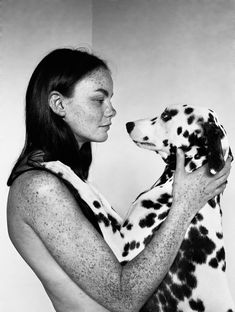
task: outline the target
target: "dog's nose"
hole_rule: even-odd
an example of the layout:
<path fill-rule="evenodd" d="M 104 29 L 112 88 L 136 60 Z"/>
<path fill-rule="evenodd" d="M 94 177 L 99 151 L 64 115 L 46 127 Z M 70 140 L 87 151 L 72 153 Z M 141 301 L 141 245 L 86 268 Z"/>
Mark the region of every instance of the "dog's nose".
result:
<path fill-rule="evenodd" d="M 133 122 L 129 122 L 127 123 L 126 124 L 126 128 L 128 133 L 130 133 L 133 129 L 135 125 L 135 123 Z"/>

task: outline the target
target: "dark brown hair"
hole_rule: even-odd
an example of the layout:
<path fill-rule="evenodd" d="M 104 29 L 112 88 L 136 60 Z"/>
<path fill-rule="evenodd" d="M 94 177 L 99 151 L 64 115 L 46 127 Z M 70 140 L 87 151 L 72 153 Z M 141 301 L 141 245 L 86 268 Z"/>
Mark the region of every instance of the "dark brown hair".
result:
<path fill-rule="evenodd" d="M 72 97 L 75 84 L 93 71 L 99 68 L 109 69 L 106 63 L 96 56 L 84 50 L 62 48 L 64 49 L 56 49 L 43 58 L 34 71 L 29 82 L 26 94 L 26 107 L 25 112 L 26 132 L 25 145 L 14 167 L 8 180 L 9 186 L 11 178 L 18 166 L 34 152 L 38 150 L 43 151 L 45 156 L 44 161 L 48 161 L 59 160 L 70 167 L 82 178 L 87 179 L 90 165 L 92 160 L 91 146 L 90 142 L 83 144 L 82 148 L 80 149 L 72 131 L 62 118 L 53 112 L 48 103 L 49 94 L 53 91 L 57 91 L 66 97 Z"/>

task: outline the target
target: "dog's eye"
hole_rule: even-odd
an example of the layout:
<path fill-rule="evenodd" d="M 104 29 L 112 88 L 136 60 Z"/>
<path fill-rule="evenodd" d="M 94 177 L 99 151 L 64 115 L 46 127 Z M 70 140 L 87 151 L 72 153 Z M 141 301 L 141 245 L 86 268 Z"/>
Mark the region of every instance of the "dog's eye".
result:
<path fill-rule="evenodd" d="M 166 111 L 164 111 L 161 115 L 161 119 L 166 122 L 167 121 L 170 119 L 170 116 L 168 112 Z"/>

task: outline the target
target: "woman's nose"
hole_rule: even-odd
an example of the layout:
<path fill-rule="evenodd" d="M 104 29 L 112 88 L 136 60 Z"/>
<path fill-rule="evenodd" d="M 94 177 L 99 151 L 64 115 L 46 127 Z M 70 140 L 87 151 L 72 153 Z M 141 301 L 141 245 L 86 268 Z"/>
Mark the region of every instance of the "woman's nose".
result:
<path fill-rule="evenodd" d="M 114 108 L 110 102 L 109 104 L 105 111 L 105 117 L 114 117 L 116 114 L 117 113 L 115 109 Z"/>

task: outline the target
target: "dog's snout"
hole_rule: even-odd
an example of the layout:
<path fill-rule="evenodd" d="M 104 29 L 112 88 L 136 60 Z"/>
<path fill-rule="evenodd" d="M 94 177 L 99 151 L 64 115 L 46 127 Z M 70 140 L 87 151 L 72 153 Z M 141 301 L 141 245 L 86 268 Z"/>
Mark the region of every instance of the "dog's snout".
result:
<path fill-rule="evenodd" d="M 127 123 L 126 124 L 126 128 L 128 133 L 130 133 L 133 129 L 135 127 L 135 123 L 133 122 L 129 122 Z"/>

